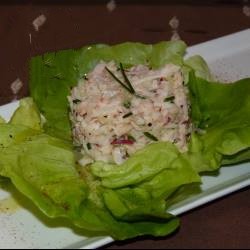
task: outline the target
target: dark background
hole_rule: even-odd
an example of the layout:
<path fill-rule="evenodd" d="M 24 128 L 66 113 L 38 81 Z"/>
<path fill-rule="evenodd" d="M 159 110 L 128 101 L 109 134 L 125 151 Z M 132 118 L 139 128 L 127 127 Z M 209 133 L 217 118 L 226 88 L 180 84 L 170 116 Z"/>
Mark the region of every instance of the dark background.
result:
<path fill-rule="evenodd" d="M 171 39 L 172 31 L 168 21 L 175 15 L 180 22 L 178 32 L 181 38 L 189 45 L 195 44 L 245 29 L 250 27 L 250 17 L 243 13 L 243 6 L 250 6 L 250 1 L 131 1 L 116 1 L 116 9 L 111 12 L 107 10 L 106 1 L 6 1 L 0 4 L 0 104 L 8 103 L 15 98 L 9 86 L 18 77 L 25 84 L 18 94 L 18 98 L 28 95 L 28 64 L 30 57 L 46 52 L 69 48 L 76 48 L 95 43 L 106 43 L 113 44 L 128 41 L 136 41 L 148 43 L 152 43 Z M 108 245 L 108 249 L 125 249 L 192 248 L 250 248 L 250 189 L 245 189 L 206 205 L 181 216 L 182 225 L 178 232 L 168 237 L 156 239 L 148 237 Z M 46 22 L 37 33 L 31 23 L 40 14 L 44 14 L 47 18 Z M 30 45 L 29 33 L 33 39 Z"/>

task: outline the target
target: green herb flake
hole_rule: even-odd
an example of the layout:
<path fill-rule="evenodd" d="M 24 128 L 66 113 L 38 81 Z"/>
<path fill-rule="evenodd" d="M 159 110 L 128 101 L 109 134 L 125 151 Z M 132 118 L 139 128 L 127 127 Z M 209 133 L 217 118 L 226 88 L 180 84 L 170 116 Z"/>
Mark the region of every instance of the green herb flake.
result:
<path fill-rule="evenodd" d="M 166 97 L 164 100 L 164 102 L 173 102 L 175 98 L 174 96 L 169 96 L 171 97 Z"/>
<path fill-rule="evenodd" d="M 74 99 L 72 102 L 75 104 L 77 104 L 81 102 L 82 101 L 78 99 Z"/>
<path fill-rule="evenodd" d="M 134 114 L 131 112 L 128 113 L 123 116 L 123 118 L 126 118 Z"/>
<path fill-rule="evenodd" d="M 141 99 L 146 99 L 146 97 L 138 94 L 135 94 L 135 96 Z"/>
<path fill-rule="evenodd" d="M 150 139 L 154 141 L 158 141 L 158 140 L 155 136 L 148 132 L 144 132 L 144 135 Z"/>
<path fill-rule="evenodd" d="M 131 107 L 131 102 L 129 101 L 127 101 L 123 103 L 123 106 L 128 109 Z"/>
<path fill-rule="evenodd" d="M 87 143 L 87 149 L 90 150 L 92 149 L 92 147 L 90 143 Z"/>
<path fill-rule="evenodd" d="M 136 139 L 131 135 L 129 135 L 127 136 L 128 140 L 130 140 L 136 142 Z"/>

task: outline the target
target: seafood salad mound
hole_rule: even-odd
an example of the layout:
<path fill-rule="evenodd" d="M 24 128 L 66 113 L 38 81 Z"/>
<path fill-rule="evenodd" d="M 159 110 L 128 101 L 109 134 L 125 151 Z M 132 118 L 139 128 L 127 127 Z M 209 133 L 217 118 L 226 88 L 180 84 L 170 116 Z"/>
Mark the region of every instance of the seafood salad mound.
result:
<path fill-rule="evenodd" d="M 189 117 L 189 104 L 187 95 L 188 91 L 184 83 L 182 72 L 180 67 L 172 64 L 167 64 L 156 70 L 144 65 L 138 65 L 125 69 L 122 64 L 117 64 L 113 61 L 109 62 L 101 62 L 74 87 L 71 91 L 71 96 L 68 97 L 70 104 L 71 111 L 70 116 L 72 123 L 73 138 L 76 145 L 81 147 L 81 152 L 84 156 L 80 161 L 80 165 L 86 165 L 94 161 L 101 161 L 119 164 L 123 163 L 128 157 L 148 144 L 157 141 L 168 141 L 173 143 L 178 147 L 181 152 L 186 151 L 187 147 L 187 140 L 191 132 L 191 123 Z"/>

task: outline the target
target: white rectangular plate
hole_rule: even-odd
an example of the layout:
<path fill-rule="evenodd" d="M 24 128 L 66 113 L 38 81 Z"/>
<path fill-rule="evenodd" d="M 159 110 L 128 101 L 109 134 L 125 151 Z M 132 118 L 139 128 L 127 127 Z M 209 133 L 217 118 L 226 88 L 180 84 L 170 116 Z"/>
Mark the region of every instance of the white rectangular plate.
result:
<path fill-rule="evenodd" d="M 88 249 L 99 247 L 113 241 L 111 237 L 101 237 L 87 238 L 78 234 L 71 229 L 51 222 L 41 215 L 37 216 L 26 208 L 20 208 L 14 213 L 0 213 L 0 248 L 84 248 Z M 188 48 L 187 56 L 198 54 L 204 57 L 208 63 L 213 73 L 221 80 L 235 80 L 246 77 L 250 77 L 250 29 L 197 45 Z M 204 204 L 242 188 L 250 185 L 250 163 L 245 163 L 236 166 L 226 167 L 222 167 L 218 175 L 214 176 L 206 176 L 202 178 L 203 182 L 201 193 L 175 205 L 169 211 L 177 215 Z M 8 119 L 16 108 L 18 104 L 15 102 L 0 107 L 0 115 Z M 11 195 L 9 192 L 0 190 L 0 201 Z"/>

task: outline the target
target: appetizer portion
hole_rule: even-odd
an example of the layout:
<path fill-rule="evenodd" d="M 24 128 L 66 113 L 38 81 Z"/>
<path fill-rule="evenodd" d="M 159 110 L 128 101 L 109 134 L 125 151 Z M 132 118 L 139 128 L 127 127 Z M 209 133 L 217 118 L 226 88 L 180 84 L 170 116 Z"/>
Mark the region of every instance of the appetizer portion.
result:
<path fill-rule="evenodd" d="M 187 147 L 187 139 L 191 132 L 191 123 L 188 115 L 189 105 L 187 96 L 188 92 L 187 87 L 184 83 L 181 67 L 171 64 L 167 64 L 156 70 L 144 65 L 138 65 L 125 69 L 121 63 L 118 66 L 113 60 L 107 63 L 101 62 L 89 73 L 71 91 L 71 96 L 68 97 L 70 103 L 73 138 L 76 145 L 81 147 L 81 151 L 85 156 L 80 162 L 81 165 L 85 165 L 94 161 L 101 161 L 119 164 L 123 163 L 126 159 L 138 150 L 143 148 L 148 144 L 157 141 L 168 141 L 175 144 L 181 152 L 186 151 Z"/>
<path fill-rule="evenodd" d="M 250 157 L 250 79 L 245 79 L 229 84 L 223 84 L 213 81 L 206 62 L 197 55 L 184 61 L 185 43 L 180 42 L 163 42 L 152 45 L 136 43 L 124 43 L 113 46 L 103 45 L 96 45 L 45 54 L 31 59 L 30 83 L 31 97 L 20 100 L 20 106 L 15 112 L 9 122 L 0 121 L 0 176 L 7 177 L 19 191 L 33 201 L 40 210 L 50 218 L 64 218 L 80 229 L 83 235 L 99 236 L 108 235 L 115 239 L 121 240 L 143 235 L 164 236 L 173 232 L 179 227 L 179 219 L 168 212 L 171 206 L 197 193 L 201 180 L 200 173 L 217 170 L 223 165 L 249 161 Z"/>

